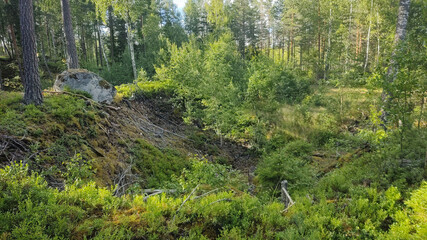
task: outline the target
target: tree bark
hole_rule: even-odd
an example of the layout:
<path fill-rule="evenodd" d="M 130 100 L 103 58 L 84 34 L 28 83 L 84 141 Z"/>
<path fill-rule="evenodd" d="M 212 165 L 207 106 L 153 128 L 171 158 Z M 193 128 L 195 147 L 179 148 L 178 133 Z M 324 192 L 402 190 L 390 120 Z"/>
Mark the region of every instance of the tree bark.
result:
<path fill-rule="evenodd" d="M 75 42 L 74 34 L 72 25 L 70 9 L 69 0 L 61 0 L 62 9 L 62 13 L 64 28 L 64 30 L 66 41 L 68 58 L 67 56 L 67 64 L 69 69 L 74 69 L 79 68 L 79 66 L 76 47 Z"/>
<path fill-rule="evenodd" d="M 82 56 L 85 61 L 88 61 L 87 54 L 86 43 L 85 36 L 84 25 L 85 24 L 81 23 L 80 28 L 80 47 L 82 52 Z"/>
<path fill-rule="evenodd" d="M 345 69 L 346 74 L 348 69 L 349 55 L 349 50 L 351 42 L 351 37 L 352 19 L 353 7 L 352 0 L 350 0 L 350 9 L 349 18 L 349 22 L 348 35 L 349 33 L 348 39 L 348 43 L 346 45 L 345 63 L 344 67 Z"/>
<path fill-rule="evenodd" d="M 4 48 L 10 59 L 11 58 L 12 60 L 13 56 L 11 52 L 10 52 L 7 46 L 7 42 L 4 40 L 2 36 L 0 36 L 0 41 L 1 39 Z"/>
<path fill-rule="evenodd" d="M 43 101 L 40 79 L 38 69 L 38 61 L 36 53 L 36 44 L 35 31 L 33 11 L 33 0 L 20 0 L 19 3 L 20 17 L 21 33 L 21 37 L 23 52 L 23 68 L 24 66 L 23 80 L 25 92 L 24 97 L 24 104 L 31 104 L 40 105 Z"/>
<path fill-rule="evenodd" d="M 129 49 L 130 50 L 132 66 L 134 78 L 135 79 L 137 78 L 137 74 L 135 58 L 134 48 L 133 41 L 133 37 L 131 27 L 129 21 L 127 21 L 126 26 L 127 30 L 127 34 Z"/>
<path fill-rule="evenodd" d="M 408 21 L 409 16 L 410 0 L 400 0 L 398 14 L 397 18 L 396 31 L 394 41 L 394 45 L 395 47 L 392 54 L 388 69 L 387 68 L 387 73 L 386 77 L 389 82 L 394 82 L 395 78 L 398 71 L 398 68 L 395 57 L 396 57 L 396 51 L 399 44 L 405 40 L 406 34 L 406 29 Z M 381 95 L 383 103 L 381 118 L 385 126 L 387 122 L 387 116 L 388 114 L 385 108 L 390 101 L 392 97 L 390 93 L 383 89 L 382 95 Z"/>
<path fill-rule="evenodd" d="M 17 43 L 17 41 L 14 28 L 12 24 L 10 24 L 9 27 L 10 34 L 12 41 L 15 57 L 18 63 L 19 73 L 22 82 L 23 74 L 23 70 L 21 56 Z"/>
<path fill-rule="evenodd" d="M 380 57 L 380 32 L 378 29 L 377 38 L 377 53 L 376 64 L 374 65 L 378 66 L 379 61 Z M 376 14 L 377 16 L 377 28 L 379 29 L 380 24 L 379 21 L 379 15 L 378 10 Z"/>
<path fill-rule="evenodd" d="M 42 58 L 46 69 L 48 73 L 50 78 L 53 79 L 53 76 L 51 72 L 47 63 L 46 56 L 44 48 L 43 39 L 40 37 L 41 50 L 42 54 Z"/>
<path fill-rule="evenodd" d="M 393 82 L 396 74 L 397 72 L 397 68 L 395 58 L 396 52 L 396 48 L 400 42 L 404 41 L 404 40 L 406 36 L 406 27 L 408 22 L 409 14 L 410 0 L 400 0 L 398 15 L 395 35 L 394 42 L 395 49 L 394 49 L 392 54 L 391 59 L 388 70 L 387 71 L 387 75 L 390 82 Z"/>
<path fill-rule="evenodd" d="M 317 18 L 318 24 L 318 34 L 317 38 L 318 44 L 318 65 L 320 64 L 321 54 L 321 32 L 320 28 L 321 29 L 320 25 L 321 25 L 320 7 L 320 0 L 318 0 L 318 20 Z"/>
<path fill-rule="evenodd" d="M 99 46 L 98 50 L 99 52 L 100 66 L 103 67 L 103 58 L 102 60 L 103 56 L 102 52 L 101 35 L 100 33 L 98 21 L 96 21 L 96 25 L 95 28 L 96 34 L 98 37 L 98 46 Z"/>
<path fill-rule="evenodd" d="M 2 78 L 1 65 L 0 67 L 0 91 L 3 90 L 3 82 Z"/>
<path fill-rule="evenodd" d="M 50 33 L 51 33 L 51 37 L 53 49 L 52 48 L 53 52 L 53 54 L 56 58 L 57 56 L 56 46 L 55 39 L 55 35 L 53 30 L 51 30 Z"/>
<path fill-rule="evenodd" d="M 108 10 L 108 21 L 110 32 L 110 46 L 111 62 L 114 62 L 115 55 L 114 51 L 115 45 L 115 41 L 114 22 L 113 13 L 113 8 L 110 6 Z"/>
<path fill-rule="evenodd" d="M 106 55 L 105 50 L 103 44 L 101 33 L 101 29 L 99 24 L 98 27 L 98 33 L 99 37 L 100 51 L 101 51 L 105 61 L 107 68 L 108 71 L 110 71 L 110 68 L 107 56 Z"/>
<path fill-rule="evenodd" d="M 49 50 L 49 54 L 51 58 L 52 56 L 52 51 L 50 47 L 50 41 L 49 28 L 49 24 L 47 16 L 45 16 L 45 25 L 46 35 L 47 47 Z"/>
<path fill-rule="evenodd" d="M 328 76 L 327 76 L 329 68 L 329 63 L 328 61 L 329 55 L 331 48 L 331 40 L 332 16 L 332 10 L 330 6 L 329 13 L 328 30 L 328 46 L 326 51 L 325 60 L 324 77 L 324 79 L 327 79 Z"/>
<path fill-rule="evenodd" d="M 369 24 L 367 37 L 366 54 L 365 62 L 364 67 L 364 71 L 365 73 L 368 64 L 369 56 L 370 37 L 371 30 L 372 18 L 373 1 L 374 0 L 371 0 L 371 6 L 370 13 L 371 11 L 369 18 Z"/>

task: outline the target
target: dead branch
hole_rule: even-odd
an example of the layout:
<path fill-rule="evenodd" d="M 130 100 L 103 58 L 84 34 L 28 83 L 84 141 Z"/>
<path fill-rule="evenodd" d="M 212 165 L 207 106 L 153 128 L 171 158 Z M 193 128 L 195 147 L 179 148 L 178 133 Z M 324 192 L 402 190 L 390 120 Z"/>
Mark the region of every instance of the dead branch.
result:
<path fill-rule="evenodd" d="M 220 199 L 210 203 L 208 206 L 218 202 L 226 201 L 227 202 L 231 202 L 232 200 L 233 199 L 225 198 L 224 199 Z"/>

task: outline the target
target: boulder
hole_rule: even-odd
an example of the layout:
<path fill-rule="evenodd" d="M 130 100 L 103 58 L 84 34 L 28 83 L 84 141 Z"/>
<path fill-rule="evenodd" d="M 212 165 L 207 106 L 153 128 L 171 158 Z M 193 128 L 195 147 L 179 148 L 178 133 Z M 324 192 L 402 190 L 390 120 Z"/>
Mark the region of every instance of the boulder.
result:
<path fill-rule="evenodd" d="M 55 91 L 62 91 L 67 88 L 74 90 L 80 90 L 89 93 L 94 101 L 102 103 L 106 103 L 110 104 L 113 100 L 117 92 L 115 88 L 111 84 L 94 73 L 83 69 L 71 69 L 61 73 L 57 77 L 53 87 Z"/>

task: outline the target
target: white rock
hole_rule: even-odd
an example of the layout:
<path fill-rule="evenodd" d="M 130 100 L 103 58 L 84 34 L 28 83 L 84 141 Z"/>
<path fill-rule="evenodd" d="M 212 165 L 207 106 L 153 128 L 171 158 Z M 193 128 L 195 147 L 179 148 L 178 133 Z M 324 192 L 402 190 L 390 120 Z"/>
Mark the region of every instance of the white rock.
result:
<path fill-rule="evenodd" d="M 111 84 L 94 73 L 88 71 L 84 69 L 71 69 L 61 73 L 57 77 L 53 87 L 57 91 L 62 91 L 67 87 L 73 90 L 80 90 L 89 93 L 94 101 L 102 103 L 106 103 L 110 104 L 113 100 L 117 92 L 115 88 Z"/>

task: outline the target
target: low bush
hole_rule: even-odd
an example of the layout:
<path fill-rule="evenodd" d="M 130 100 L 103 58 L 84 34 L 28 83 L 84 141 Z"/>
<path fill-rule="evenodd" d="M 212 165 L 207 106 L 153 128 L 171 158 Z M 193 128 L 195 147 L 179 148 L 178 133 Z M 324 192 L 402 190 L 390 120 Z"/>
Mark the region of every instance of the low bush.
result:
<path fill-rule="evenodd" d="M 310 159 L 309 154 L 311 151 L 311 146 L 305 142 L 299 141 L 288 144 L 286 147 L 273 152 L 265 154 L 258 166 L 256 172 L 262 186 L 276 193 L 280 192 L 280 185 L 281 181 L 286 180 L 288 181 L 290 191 L 298 192 L 306 189 L 312 185 L 314 181 L 314 170 L 309 163 Z"/>
<path fill-rule="evenodd" d="M 139 177 L 145 181 L 141 186 L 148 188 L 161 186 L 165 182 L 170 180 L 173 174 L 179 174 L 181 170 L 188 166 L 189 163 L 181 153 L 170 149 L 165 149 L 161 150 L 147 142 L 141 139 L 137 139 L 134 146 L 131 148 L 133 159 L 132 158 L 133 170 Z"/>

